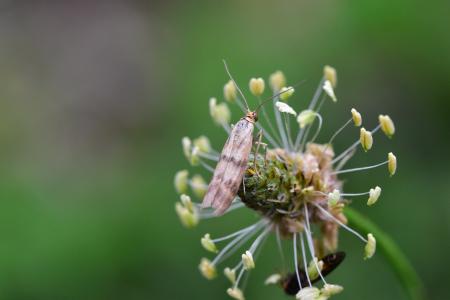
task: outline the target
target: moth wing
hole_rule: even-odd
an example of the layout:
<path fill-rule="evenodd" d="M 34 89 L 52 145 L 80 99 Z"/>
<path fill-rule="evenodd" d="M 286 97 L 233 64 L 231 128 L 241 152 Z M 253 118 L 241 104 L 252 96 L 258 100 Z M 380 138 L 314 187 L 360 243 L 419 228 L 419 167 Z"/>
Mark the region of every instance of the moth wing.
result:
<path fill-rule="evenodd" d="M 252 136 L 254 127 L 253 123 L 249 122 L 242 118 L 234 127 L 222 151 L 220 159 L 217 165 L 202 204 L 203 207 L 211 206 L 216 209 L 214 212 L 217 216 L 223 214 L 231 204 L 237 193 L 246 169 L 249 155 L 252 146 L 253 138 Z"/>

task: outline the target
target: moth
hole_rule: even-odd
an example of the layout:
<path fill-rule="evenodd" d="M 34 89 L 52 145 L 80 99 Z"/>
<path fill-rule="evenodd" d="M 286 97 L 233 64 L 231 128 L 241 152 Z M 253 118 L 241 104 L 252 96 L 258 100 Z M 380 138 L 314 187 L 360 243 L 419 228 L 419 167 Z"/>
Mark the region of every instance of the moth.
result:
<path fill-rule="evenodd" d="M 324 264 L 321 273 L 324 278 L 326 276 L 339 266 L 345 257 L 345 252 L 338 252 L 327 255 L 321 259 Z M 291 295 L 296 295 L 300 289 L 297 277 L 296 272 L 286 275 L 280 282 L 282 287 L 286 294 Z M 301 287 L 310 286 L 306 275 L 306 271 L 300 268 L 298 270 Z M 319 275 L 319 277 L 311 281 L 311 285 L 315 283 L 321 279 Z"/>

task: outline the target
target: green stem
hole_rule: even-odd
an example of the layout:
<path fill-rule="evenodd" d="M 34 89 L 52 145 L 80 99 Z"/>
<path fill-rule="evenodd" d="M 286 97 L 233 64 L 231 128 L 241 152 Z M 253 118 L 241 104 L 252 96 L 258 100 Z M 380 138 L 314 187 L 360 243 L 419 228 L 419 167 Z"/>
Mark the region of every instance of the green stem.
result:
<path fill-rule="evenodd" d="M 361 214 L 351 208 L 346 207 L 344 212 L 351 225 L 360 231 L 367 233 L 372 233 L 375 237 L 377 241 L 377 247 L 383 254 L 401 282 L 410 299 L 415 300 L 421 300 L 425 299 L 423 285 L 418 275 L 411 264 L 401 250 L 392 239 L 377 226 Z"/>

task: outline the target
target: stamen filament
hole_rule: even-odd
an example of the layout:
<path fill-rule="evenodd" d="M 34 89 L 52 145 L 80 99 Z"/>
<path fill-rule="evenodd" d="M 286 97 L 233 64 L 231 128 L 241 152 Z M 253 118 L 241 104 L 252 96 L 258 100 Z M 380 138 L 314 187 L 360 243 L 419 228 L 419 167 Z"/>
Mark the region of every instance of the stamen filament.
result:
<path fill-rule="evenodd" d="M 314 203 L 311 203 L 315 206 L 331 219 L 339 225 L 348 231 L 356 236 L 360 239 L 365 243 L 367 243 L 367 241 L 362 235 L 357 232 L 340 221 L 336 218 L 330 213 L 325 209 L 321 207 L 321 206 Z"/>
<path fill-rule="evenodd" d="M 295 233 L 293 233 L 293 238 L 294 256 L 295 268 L 296 276 L 300 290 L 302 290 L 302 287 L 299 272 L 298 267 L 297 250 L 297 234 Z"/>
<path fill-rule="evenodd" d="M 311 288 L 312 284 L 310 280 L 309 275 L 307 271 L 307 264 L 306 253 L 304 245 L 303 233 L 298 233 L 300 237 L 302 253 L 304 267 L 308 283 Z"/>
<path fill-rule="evenodd" d="M 338 174 L 354 172 L 371 169 L 378 167 L 379 167 L 388 163 L 388 161 L 385 161 L 383 162 L 375 165 L 364 167 L 355 168 L 343 170 L 333 172 L 332 174 Z"/>
<path fill-rule="evenodd" d="M 200 157 L 214 161 L 218 161 L 219 159 L 219 155 L 207 153 L 199 151 L 198 154 Z"/>
<path fill-rule="evenodd" d="M 279 134 L 278 133 L 275 129 L 271 121 L 271 119 L 268 115 L 265 106 L 262 106 L 261 108 L 266 121 L 272 134 L 274 134 L 274 136 L 278 144 L 280 144 L 281 143 Z M 260 106 L 262 102 L 260 96 L 258 96 L 258 102 Z"/>
<path fill-rule="evenodd" d="M 280 234 L 279 229 L 279 225 L 277 225 L 276 228 L 276 239 L 279 252 L 281 257 L 283 270 L 287 269 L 286 268 L 286 265 L 284 253 L 281 242 Z"/>
<path fill-rule="evenodd" d="M 343 196 L 350 197 L 355 196 L 359 196 L 366 195 L 370 194 L 370 190 L 369 192 L 357 193 L 345 193 L 340 195 Z"/>
<path fill-rule="evenodd" d="M 238 235 L 242 233 L 250 230 L 257 226 L 263 222 L 265 221 L 263 220 L 260 221 L 245 228 L 235 232 L 226 236 L 211 240 L 215 243 L 230 239 L 231 238 Z"/>
<path fill-rule="evenodd" d="M 305 226 L 307 241 L 311 256 L 319 275 L 324 283 L 324 284 L 328 284 L 327 283 L 321 273 L 321 271 L 315 258 L 316 258 L 313 241 L 312 240 L 312 235 L 309 222 L 309 217 L 308 211 L 306 203 L 304 206 L 305 210 L 306 228 Z"/>
<path fill-rule="evenodd" d="M 279 111 L 276 107 L 275 104 L 277 100 L 278 102 L 279 97 L 275 97 L 274 101 L 273 102 L 273 106 L 275 114 L 277 126 L 281 136 L 283 147 L 284 149 L 288 149 L 288 142 L 285 130 L 284 129 L 281 119 L 281 115 Z"/>
<path fill-rule="evenodd" d="M 207 170 L 211 172 L 212 173 L 214 173 L 215 169 L 201 159 L 199 159 L 199 161 L 202 166 L 203 167 Z"/>

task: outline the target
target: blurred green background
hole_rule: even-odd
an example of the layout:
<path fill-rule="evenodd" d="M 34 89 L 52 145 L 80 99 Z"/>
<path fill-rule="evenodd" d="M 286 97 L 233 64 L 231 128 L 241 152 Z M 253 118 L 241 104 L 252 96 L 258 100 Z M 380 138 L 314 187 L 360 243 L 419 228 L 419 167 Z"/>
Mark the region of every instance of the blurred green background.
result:
<path fill-rule="evenodd" d="M 388 113 L 396 121 L 397 133 L 392 141 L 377 134 L 374 149 L 366 155 L 360 152 L 348 166 L 358 166 L 382 161 L 389 150 L 395 152 L 399 161 L 398 173 L 391 179 L 384 168 L 346 177 L 346 190 L 359 192 L 375 185 L 383 186 L 382 200 L 370 209 L 357 200 L 354 207 L 369 217 L 393 237 L 411 260 L 425 284 L 429 299 L 448 299 L 450 215 L 449 196 L 450 64 L 449 1 L 289 1 L 12 1 L 0 1 L 0 255 L 0 299 L 229 299 L 224 290 L 229 286 L 224 277 L 208 283 L 200 275 L 196 267 L 204 253 L 198 242 L 204 232 L 219 236 L 250 223 L 256 216 L 245 210 L 207 222 L 190 231 L 182 228 L 174 212 L 174 204 L 178 199 L 172 183 L 175 171 L 189 167 L 181 152 L 180 139 L 184 136 L 208 135 L 216 148 L 221 148 L 226 136 L 222 129 L 213 125 L 209 117 L 207 102 L 210 96 L 221 98 L 223 85 L 227 78 L 220 59 L 226 58 L 234 75 L 245 90 L 250 77 L 267 77 L 273 71 L 283 69 L 291 84 L 306 78 L 291 104 L 298 110 L 310 99 L 321 76 L 323 65 L 330 64 L 338 69 L 338 104 L 328 103 L 322 112 L 326 120 L 320 141 L 324 141 L 348 118 L 350 107 L 357 107 L 369 128 L 376 124 L 378 113 Z M 345 263 L 329 277 L 331 282 L 342 284 L 346 290 L 335 299 L 407 299 L 391 270 L 380 254 L 368 262 L 361 259 L 363 245 L 354 237 L 343 232 L 340 247 L 348 253 Z M 274 242 L 269 240 L 246 287 L 247 299 L 287 299 L 279 288 L 263 286 L 263 279 L 280 266 Z M 354 141 L 358 131 L 348 130 L 336 140 L 336 151 Z M 232 119 L 237 121 L 241 114 L 234 109 Z"/>

